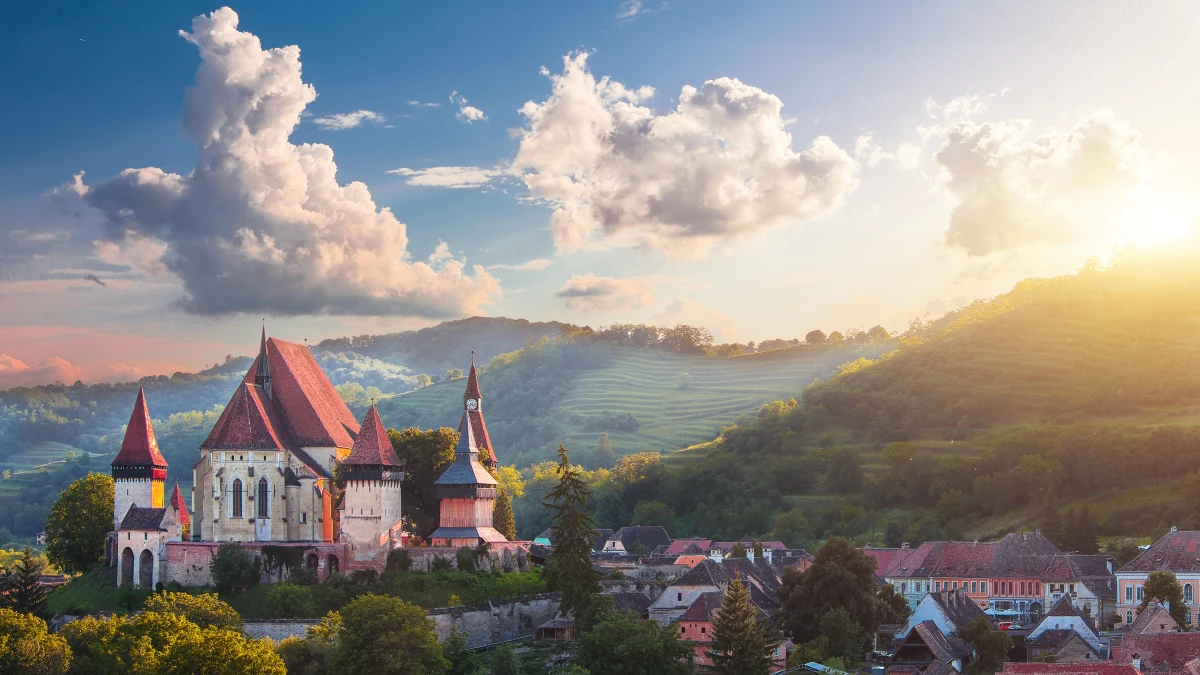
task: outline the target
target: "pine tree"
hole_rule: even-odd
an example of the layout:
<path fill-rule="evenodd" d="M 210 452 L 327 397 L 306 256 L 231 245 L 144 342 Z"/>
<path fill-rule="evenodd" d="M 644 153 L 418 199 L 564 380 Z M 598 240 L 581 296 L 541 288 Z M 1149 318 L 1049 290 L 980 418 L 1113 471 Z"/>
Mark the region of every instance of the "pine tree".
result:
<path fill-rule="evenodd" d="M 1082 554 L 1097 554 L 1099 549 L 1097 532 L 1098 528 L 1096 521 L 1090 513 L 1090 509 L 1086 505 L 1081 508 L 1077 523 L 1076 551 Z"/>
<path fill-rule="evenodd" d="M 500 532 L 504 537 L 510 541 L 515 541 L 517 537 L 515 518 L 511 500 L 506 491 L 500 488 L 494 505 L 493 516 L 493 524 L 496 530 Z"/>
<path fill-rule="evenodd" d="M 611 468 L 616 465 L 616 461 L 614 451 L 609 437 L 606 432 L 602 432 L 597 441 L 594 451 L 594 463 L 597 468 Z"/>
<path fill-rule="evenodd" d="M 46 598 L 48 594 L 47 588 L 41 584 L 40 579 L 45 567 L 45 561 L 34 553 L 30 546 L 26 545 L 20 555 L 13 564 L 12 569 L 7 572 L 7 604 L 15 611 L 42 617 L 46 615 Z"/>
<path fill-rule="evenodd" d="M 1066 545 L 1064 538 L 1064 527 L 1062 518 L 1058 514 L 1057 510 L 1051 507 L 1042 518 L 1041 523 L 1041 532 L 1056 545 L 1063 549 Z"/>
<path fill-rule="evenodd" d="M 549 590 L 562 592 L 560 612 L 582 617 L 592 596 L 600 591 L 598 575 L 590 560 L 594 523 L 586 508 L 592 492 L 578 470 L 570 465 L 567 449 L 560 444 L 558 451 L 558 467 L 559 483 L 549 492 L 543 505 L 552 511 L 551 524 L 556 536 L 555 546 L 543 571 Z"/>
<path fill-rule="evenodd" d="M 712 660 L 715 671 L 723 675 L 764 675 L 769 672 L 772 662 L 772 655 L 781 640 L 779 633 L 759 620 L 757 610 L 750 602 L 748 590 L 736 576 L 725 591 L 720 608 L 713 619 L 713 632 L 708 655 Z"/>

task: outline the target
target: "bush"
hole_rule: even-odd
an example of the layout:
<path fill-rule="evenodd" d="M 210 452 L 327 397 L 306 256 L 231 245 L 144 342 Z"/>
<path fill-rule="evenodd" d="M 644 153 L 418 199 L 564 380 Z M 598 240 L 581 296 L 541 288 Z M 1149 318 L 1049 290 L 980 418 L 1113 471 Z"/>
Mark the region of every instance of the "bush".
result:
<path fill-rule="evenodd" d="M 241 590 L 259 583 L 262 569 L 261 559 L 251 554 L 249 550 L 235 543 L 228 542 L 220 544 L 210 566 L 214 586 L 219 593 L 226 593 L 235 589 Z"/>

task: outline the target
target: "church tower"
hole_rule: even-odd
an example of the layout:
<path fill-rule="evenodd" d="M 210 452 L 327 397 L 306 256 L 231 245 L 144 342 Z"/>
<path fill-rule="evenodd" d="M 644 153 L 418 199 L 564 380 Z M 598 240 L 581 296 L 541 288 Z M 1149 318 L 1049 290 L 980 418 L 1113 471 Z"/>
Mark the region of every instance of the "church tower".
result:
<path fill-rule="evenodd" d="M 404 478 L 404 461 L 398 458 L 378 414 L 376 406 L 372 405 L 368 411 L 350 453 L 340 464 L 345 485 L 341 511 L 341 531 L 345 537 L 371 551 L 384 546 L 392 539 L 399 539 L 401 527 L 401 485 Z"/>
<path fill-rule="evenodd" d="M 131 506 L 135 505 L 145 508 L 164 508 L 164 491 L 167 469 L 167 463 L 160 453 L 148 412 L 144 391 L 140 389 L 128 424 L 121 448 L 110 465 L 115 485 L 113 523 L 114 531 L 118 527 Z"/>
<path fill-rule="evenodd" d="M 432 546 L 459 547 L 465 546 L 474 547 L 483 543 L 504 542 L 509 541 L 493 527 L 493 512 L 498 482 L 484 467 L 480 462 L 481 451 L 476 439 L 472 424 L 467 423 L 461 427 L 458 444 L 455 450 L 455 460 L 435 483 L 440 501 L 440 526 L 430 537 Z"/>
<path fill-rule="evenodd" d="M 471 365 L 464 397 L 463 412 L 458 429 L 461 438 L 466 427 L 470 425 L 479 450 L 481 463 L 488 468 L 493 468 L 497 465 L 498 461 L 487 430 L 482 411 L 482 397 L 478 381 L 478 377 L 474 361 L 474 351 L 472 351 L 471 360 Z"/>

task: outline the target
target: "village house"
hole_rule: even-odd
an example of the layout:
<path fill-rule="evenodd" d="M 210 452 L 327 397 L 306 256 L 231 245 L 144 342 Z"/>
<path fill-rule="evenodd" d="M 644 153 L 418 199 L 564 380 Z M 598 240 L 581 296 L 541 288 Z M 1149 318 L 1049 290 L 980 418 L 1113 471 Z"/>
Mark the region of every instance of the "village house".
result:
<path fill-rule="evenodd" d="M 1114 639 L 1111 644 L 1112 660 L 1130 663 L 1145 675 L 1193 675 L 1200 664 L 1200 633 L 1192 632 L 1169 632 L 1165 633 L 1149 633 L 1133 635 L 1122 635 L 1120 640 Z"/>
<path fill-rule="evenodd" d="M 1081 664 L 1041 663 L 1021 663 L 1005 662 L 999 672 L 1003 675 L 1143 675 L 1140 671 L 1131 664 L 1110 662 Z M 1192 675 L 1200 675 L 1199 671 Z"/>
<path fill-rule="evenodd" d="M 722 593 L 735 576 L 741 579 L 749 591 L 751 602 L 769 616 L 773 616 L 779 605 L 776 594 L 781 584 L 782 569 L 762 560 L 751 562 L 746 558 L 725 559 L 722 563 L 707 560 L 695 566 L 669 585 L 665 590 L 650 606 L 649 616 L 665 626 L 680 618 L 693 603 L 704 593 Z"/>
<path fill-rule="evenodd" d="M 884 549 L 866 548 L 863 552 L 875 557 L 878 565 L 876 573 L 884 582 L 892 585 L 897 593 L 906 599 L 910 608 L 915 608 L 927 594 L 933 592 L 932 582 L 930 575 L 948 542 L 931 541 L 914 548 L 904 545 L 898 549 Z"/>
<path fill-rule="evenodd" d="M 1025 639 L 1029 660 L 1062 663 L 1069 663 L 1101 660 L 1102 646 L 1099 636 L 1089 618 L 1084 616 L 1072 603 L 1070 596 L 1063 595 L 1039 624 L 1032 629 Z"/>
<path fill-rule="evenodd" d="M 714 665 L 710 655 L 713 627 L 713 621 L 722 604 L 722 592 L 708 592 L 700 595 L 687 609 L 678 621 L 681 639 L 692 642 L 695 655 L 695 664 L 704 673 Z M 777 645 L 772 655 L 772 671 L 785 668 L 787 660 L 786 654 L 788 642 L 784 641 Z M 771 620 L 766 613 L 756 607 L 759 621 L 766 622 Z"/>
<path fill-rule="evenodd" d="M 628 526 L 619 529 L 605 542 L 602 552 L 623 555 L 647 556 L 660 546 L 668 546 L 672 543 L 670 537 L 665 528 L 658 526 Z"/>
<path fill-rule="evenodd" d="M 933 621 L 924 621 L 915 624 L 898 643 L 886 667 L 886 675 L 947 675 L 951 673 L 961 673 L 972 651 L 970 646 L 954 633 L 944 634 Z"/>
<path fill-rule="evenodd" d="M 917 625 L 927 621 L 931 622 L 945 635 L 956 633 L 977 617 L 987 617 L 970 596 L 961 590 L 945 590 L 929 594 L 916 607 L 906 622 L 896 633 L 896 638 L 903 638 Z"/>
<path fill-rule="evenodd" d="M 1187 605 L 1186 618 L 1188 623 L 1192 623 L 1200 610 L 1198 594 L 1200 590 L 1200 531 L 1180 531 L 1173 527 L 1168 533 L 1116 572 L 1117 594 L 1117 612 L 1126 626 L 1134 623 L 1143 598 L 1143 590 L 1151 572 L 1166 571 L 1174 573 L 1183 590 L 1183 601 Z"/>
<path fill-rule="evenodd" d="M 1103 628 L 1109 617 L 1116 612 L 1117 586 L 1115 574 L 1116 559 L 1108 555 L 1090 555 L 1065 553 L 1053 557 L 1048 568 L 1042 575 L 1045 595 L 1043 601 L 1045 606 L 1054 607 L 1062 597 L 1069 597 L 1073 606 L 1080 610 L 1094 628 Z"/>

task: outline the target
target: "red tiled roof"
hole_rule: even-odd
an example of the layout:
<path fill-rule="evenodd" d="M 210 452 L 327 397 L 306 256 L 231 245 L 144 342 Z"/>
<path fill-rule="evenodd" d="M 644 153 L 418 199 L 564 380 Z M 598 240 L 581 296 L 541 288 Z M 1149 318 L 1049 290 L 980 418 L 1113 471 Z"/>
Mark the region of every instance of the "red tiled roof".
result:
<path fill-rule="evenodd" d="M 707 592 L 699 595 L 679 619 L 683 621 L 700 621 L 704 622 L 711 621 L 713 613 L 720 608 L 722 601 L 722 594 L 719 592 Z"/>
<path fill-rule="evenodd" d="M 1127 635 L 1134 635 L 1143 633 L 1151 625 L 1157 623 L 1173 624 L 1177 627 L 1177 623 L 1166 608 L 1156 598 L 1152 598 L 1147 604 L 1146 608 L 1139 612 L 1134 622 L 1124 630 Z"/>
<path fill-rule="evenodd" d="M 1005 662 L 999 672 L 1003 674 L 1036 675 L 1143 675 L 1131 663 L 1090 661 L 1081 663 L 1068 664 L 1048 663 L 1031 663 Z"/>
<path fill-rule="evenodd" d="M 1191 572 L 1200 571 L 1200 531 L 1171 531 L 1120 569 L 1121 572 L 1148 572 L 1160 570 L 1176 572 Z"/>
<path fill-rule="evenodd" d="M 1123 658 L 1132 661 L 1135 655 L 1141 659 L 1141 671 L 1147 675 L 1154 673 L 1182 674 L 1186 672 L 1186 664 L 1195 659 L 1200 658 L 1200 633 L 1194 632 L 1177 633 L 1176 632 L 1140 635 L 1126 635 L 1123 639 Z"/>
<path fill-rule="evenodd" d="M 396 467 L 403 466 L 403 462 L 397 457 L 386 431 L 380 419 L 375 405 L 370 405 L 350 454 L 342 461 L 343 465 L 391 466 Z"/>
<path fill-rule="evenodd" d="M 933 569 L 945 548 L 948 542 L 930 541 L 922 544 L 914 549 L 900 549 L 893 555 L 887 567 L 881 566 L 877 569 L 877 574 L 884 577 L 901 578 L 926 577 L 931 576 Z"/>
<path fill-rule="evenodd" d="M 179 519 L 181 526 L 185 526 L 190 525 L 191 517 L 177 480 L 174 489 L 170 499 L 169 504 L 176 509 L 179 515 Z"/>
<path fill-rule="evenodd" d="M 160 453 L 148 411 L 143 389 L 139 388 L 139 392 L 120 449 L 110 466 L 150 466 L 167 469 L 167 463 Z"/>
<path fill-rule="evenodd" d="M 481 457 L 481 461 L 495 465 L 498 461 L 486 427 L 482 411 L 464 411 L 457 430 L 460 435 L 464 432 L 465 426 L 469 423 L 478 448 L 486 452 L 485 456 Z"/>
<path fill-rule="evenodd" d="M 277 409 L 265 396 L 260 387 L 244 382 L 238 387 L 207 438 L 200 446 L 207 449 L 254 449 L 277 450 L 294 449 L 296 445 Z"/>
<path fill-rule="evenodd" d="M 476 368 L 474 362 L 474 356 L 472 352 L 472 364 L 470 368 L 467 385 L 464 395 L 464 399 L 481 399 L 481 393 L 479 388 Z"/>
<path fill-rule="evenodd" d="M 699 547 L 700 550 L 705 552 L 709 551 L 713 540 L 705 539 L 676 539 L 667 547 L 663 553 L 665 555 L 682 555 L 687 549 L 689 545 L 694 544 Z"/>
<path fill-rule="evenodd" d="M 932 653 L 937 661 L 948 662 L 971 653 L 971 648 L 956 635 L 944 635 L 933 620 L 927 620 L 916 625 L 913 630 L 921 639 Z"/>
<path fill-rule="evenodd" d="M 352 447 L 355 433 L 359 427 L 358 422 L 342 400 L 311 352 L 304 345 L 271 338 L 267 340 L 269 366 L 272 377 L 272 393 L 297 443 L 304 447 Z M 246 378 L 252 383 L 257 366 L 257 358 Z"/>

